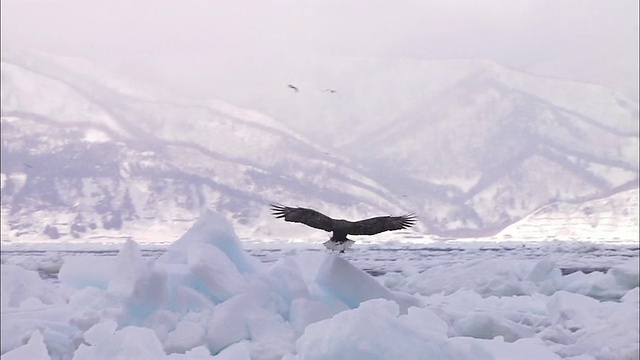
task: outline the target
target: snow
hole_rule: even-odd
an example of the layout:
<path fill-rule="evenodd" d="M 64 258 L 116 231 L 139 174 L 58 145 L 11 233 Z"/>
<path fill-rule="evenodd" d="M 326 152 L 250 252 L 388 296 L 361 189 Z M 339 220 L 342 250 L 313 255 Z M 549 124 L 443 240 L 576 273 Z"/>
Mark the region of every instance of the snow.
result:
<path fill-rule="evenodd" d="M 43 337 L 38 330 L 35 330 L 32 335 L 27 344 L 3 354 L 3 359 L 18 360 L 30 359 L 31 360 L 45 360 L 50 359 L 47 349 L 43 341 Z"/>
<path fill-rule="evenodd" d="M 116 256 L 107 256 L 115 245 L 107 245 L 99 252 L 64 255 L 60 260 L 58 281 L 40 278 L 37 270 L 56 266 L 33 264 L 52 260 L 48 257 L 13 263 L 3 254 L 1 312 L 1 353 L 3 359 L 312 359 L 514 359 L 637 359 L 639 348 L 639 265 L 637 248 L 617 257 L 610 254 L 614 245 L 606 245 L 606 251 L 592 244 L 544 243 L 545 256 L 533 256 L 524 245 L 508 251 L 486 251 L 487 244 L 453 242 L 441 245 L 440 256 L 421 256 L 420 270 L 407 255 L 414 253 L 399 243 L 369 245 L 358 243 L 344 255 L 322 250 L 322 245 L 280 244 L 271 262 L 259 261 L 257 255 L 266 255 L 274 244 L 260 246 L 240 240 L 231 224 L 219 214 L 208 211 L 182 237 L 155 256 L 148 256 L 148 248 L 129 239 L 119 247 Z M 586 268 L 597 265 L 591 260 L 596 252 L 607 270 L 563 275 L 559 264 L 571 255 L 574 266 Z M 363 269 L 387 271 L 375 278 Z M 381 253 L 391 257 L 387 263 Z"/>
<path fill-rule="evenodd" d="M 105 132 L 95 129 L 88 129 L 85 134 L 83 141 L 93 143 L 101 143 L 108 142 L 113 139 L 111 139 Z"/>
<path fill-rule="evenodd" d="M 24 67 L 3 60 L 0 65 L 3 74 L 11 74 L 11 76 L 3 76 L 1 101 L 4 108 L 16 111 L 24 110 L 36 114 L 51 114 L 53 119 L 70 123 L 89 123 L 104 127 L 111 132 L 126 137 L 128 132 L 119 125 L 117 120 L 110 116 L 109 113 L 93 102 L 86 94 L 71 87 L 64 81 L 40 74 Z M 18 91 L 8 90 L 13 88 Z"/>

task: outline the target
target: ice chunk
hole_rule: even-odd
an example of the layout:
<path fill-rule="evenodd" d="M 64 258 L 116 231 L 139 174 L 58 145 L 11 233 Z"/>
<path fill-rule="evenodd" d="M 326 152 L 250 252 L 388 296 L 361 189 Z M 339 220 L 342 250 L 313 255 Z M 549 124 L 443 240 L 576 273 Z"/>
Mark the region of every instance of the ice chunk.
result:
<path fill-rule="evenodd" d="M 400 319 L 406 326 L 414 329 L 415 331 L 420 332 L 428 331 L 428 333 L 423 335 L 428 335 L 434 332 L 446 335 L 449 328 L 448 324 L 435 313 L 429 309 L 416 307 L 410 307 L 406 315 L 402 315 Z"/>
<path fill-rule="evenodd" d="M 331 318 L 309 325 L 296 344 L 297 358 L 307 360 L 346 359 L 353 360 L 361 359 L 366 360 L 385 359 L 424 359 L 425 357 L 437 359 L 489 359 L 481 353 L 466 353 L 458 349 L 441 332 L 415 331 L 415 324 L 407 327 L 406 320 L 398 319 L 399 307 L 395 302 L 382 299 L 376 299 L 363 302 L 358 308 L 342 312 Z M 423 326 L 428 327 L 428 323 Z"/>
<path fill-rule="evenodd" d="M 69 307 L 72 312 L 69 322 L 83 331 L 89 330 L 95 324 L 109 320 L 121 320 L 126 312 L 122 302 L 122 299 L 106 291 L 93 287 L 88 287 L 77 291 L 69 298 Z"/>
<path fill-rule="evenodd" d="M 246 322 L 246 314 L 253 310 L 256 306 L 250 298 L 242 295 L 238 295 L 216 306 L 210 321 L 207 327 L 207 333 L 205 337 L 206 342 L 213 353 L 218 353 L 227 346 L 245 339 L 249 339 L 249 331 Z"/>
<path fill-rule="evenodd" d="M 74 289 L 82 289 L 90 286 L 102 289 L 106 289 L 115 269 L 115 258 L 109 257 L 103 257 L 79 255 L 77 256 L 66 256 L 60 269 L 58 276 L 61 283 Z"/>
<path fill-rule="evenodd" d="M 349 309 L 347 305 L 336 299 L 313 300 L 302 298 L 292 300 L 289 317 L 289 321 L 293 329 L 296 333 L 301 334 L 308 325 L 330 317 L 342 311 Z"/>
<path fill-rule="evenodd" d="M 318 269 L 316 280 L 317 284 L 330 294 L 343 301 L 352 308 L 357 307 L 361 302 L 372 299 L 382 298 L 396 301 L 400 306 L 402 312 L 405 313 L 409 307 L 419 305 L 419 301 L 411 296 L 398 296 L 383 286 L 367 273 L 357 268 L 339 255 L 330 254 L 326 254 Z"/>
<path fill-rule="evenodd" d="M 555 323 L 564 323 L 568 322 L 571 324 L 579 323 L 591 317 L 590 313 L 591 309 L 596 307 L 599 305 L 599 301 L 586 296 L 565 291 L 559 291 L 551 297 L 548 303 L 550 319 Z"/>
<path fill-rule="evenodd" d="M 511 360 L 515 359 L 530 360 L 559 360 L 562 358 L 550 350 L 540 339 L 532 338 L 520 339 L 512 343 L 505 342 L 501 336 L 490 340 L 481 340 L 470 338 L 451 338 L 453 344 L 462 347 L 465 345 L 473 345 L 482 348 L 485 352 L 489 354 L 489 359 L 498 360 Z"/>
<path fill-rule="evenodd" d="M 269 295 L 269 288 L 259 284 L 254 284 L 247 291 L 221 303 L 215 307 L 210 320 L 207 325 L 207 332 L 204 341 L 214 354 L 235 343 L 245 340 L 251 340 L 250 347 L 251 359 L 279 359 L 285 354 L 293 350 L 293 345 L 295 338 L 294 333 L 289 324 L 284 321 L 277 311 L 277 307 L 273 305 Z"/>
<path fill-rule="evenodd" d="M 85 342 L 91 345 L 98 344 L 105 338 L 111 337 L 115 332 L 117 328 L 117 324 L 114 320 L 110 320 L 95 325 L 85 332 L 83 335 Z"/>
<path fill-rule="evenodd" d="M 183 314 L 192 311 L 204 311 L 212 309 L 215 305 L 210 296 L 204 293 L 198 282 L 193 279 L 193 276 L 184 274 L 180 276 L 175 273 L 168 273 L 168 290 L 167 309 L 178 314 Z"/>
<path fill-rule="evenodd" d="M 148 272 L 147 268 L 138 245 L 135 241 L 128 239 L 123 246 L 116 257 L 115 262 L 114 270 L 108 285 L 108 290 L 113 293 L 125 297 L 132 296 L 138 279 Z"/>
<path fill-rule="evenodd" d="M 113 324 L 97 324 L 99 328 L 89 336 L 95 343 L 88 345 L 82 344 L 76 351 L 72 360 L 92 359 L 90 360 L 108 360 L 143 359 L 153 360 L 167 358 L 160 342 L 153 331 L 147 328 L 129 326 L 109 334 Z M 98 334 L 103 336 L 96 336 Z"/>
<path fill-rule="evenodd" d="M 251 359 L 256 360 L 279 360 L 286 354 L 292 352 L 295 348 L 294 344 L 296 336 L 290 326 L 278 314 L 262 309 L 257 309 L 247 315 L 247 325 L 251 341 L 250 350 Z"/>
<path fill-rule="evenodd" d="M 205 328 L 201 325 L 190 321 L 180 321 L 177 325 L 175 329 L 168 334 L 167 339 L 164 344 L 164 349 L 169 353 L 183 353 L 188 350 L 192 349 L 204 343 Z M 209 355 L 208 350 L 206 355 Z"/>
<path fill-rule="evenodd" d="M 36 271 L 27 270 L 19 266 L 6 264 L 0 265 L 2 282 L 0 283 L 2 296 L 0 297 L 2 312 L 8 307 L 12 307 L 16 308 L 21 306 L 21 303 L 30 298 L 38 299 L 43 304 L 50 304 L 62 302 L 62 298 L 41 279 Z M 27 306 L 30 304 L 26 303 L 22 306 Z M 34 304 L 33 300 L 29 301 Z"/>
<path fill-rule="evenodd" d="M 628 290 L 640 286 L 640 258 L 634 258 L 628 260 L 625 264 L 617 266 L 612 267 L 609 272 L 616 280 L 616 281 L 624 290 Z"/>
<path fill-rule="evenodd" d="M 484 297 L 493 296 L 507 296 L 530 295 L 537 292 L 550 294 L 557 290 L 561 277 L 561 272 L 551 260 L 545 259 L 537 261 L 515 261 L 509 260 L 489 262 L 482 260 L 464 262 L 464 265 L 436 265 L 421 273 L 414 274 L 409 276 L 401 282 L 396 281 L 395 289 L 411 293 L 418 292 L 423 295 L 431 295 L 442 292 L 450 294 L 461 289 L 470 289 Z M 394 285 L 390 280 L 388 283 Z"/>
<path fill-rule="evenodd" d="M 549 316 L 554 327 L 549 327 L 542 332 L 541 337 L 546 340 L 552 340 L 566 345 L 557 352 L 564 357 L 573 357 L 582 354 L 589 354 L 598 359 L 618 359 L 629 358 L 638 353 L 638 336 L 640 336 L 640 326 L 638 322 L 639 311 L 637 303 L 627 302 L 601 302 L 589 297 L 564 291 L 560 291 L 549 298 Z M 551 331 L 556 328 L 556 335 Z M 603 329 L 607 329 L 604 337 Z"/>
<path fill-rule="evenodd" d="M 622 302 L 627 303 L 634 304 L 637 306 L 640 301 L 640 288 L 638 287 L 628 291 L 621 299 Z"/>
<path fill-rule="evenodd" d="M 107 288 L 109 294 L 113 294 L 124 300 L 123 305 L 123 315 L 127 318 L 122 320 L 121 325 L 139 325 L 145 318 L 162 305 L 166 303 L 168 297 L 166 285 L 166 274 L 161 270 L 154 269 L 153 264 L 144 260 L 141 252 L 136 242 L 128 239 L 116 257 L 116 267 L 112 275 Z"/>
<path fill-rule="evenodd" d="M 218 360 L 252 360 L 250 356 L 249 343 L 248 341 L 242 341 L 237 343 L 236 343 L 229 346 L 215 356 L 214 355 L 213 359 Z"/>
<path fill-rule="evenodd" d="M 36 338 L 43 338 L 51 355 L 58 355 L 67 353 L 74 349 L 73 342 L 78 332 L 74 327 L 68 324 L 70 312 L 62 297 L 54 286 L 43 281 L 36 272 L 13 265 L 2 265 L 1 297 L 2 305 L 2 322 L 0 328 L 0 352 L 4 353 L 24 346 L 30 338 L 36 336 L 29 348 L 34 348 L 33 342 L 37 343 Z M 39 330 L 38 335 L 33 335 L 35 330 Z"/>
<path fill-rule="evenodd" d="M 61 355 L 68 354 L 74 350 L 80 337 L 81 333 L 77 328 L 69 323 L 69 318 L 70 312 L 63 303 L 59 304 L 46 305 L 38 309 L 12 309 L 2 312 L 2 325 L 0 328 L 1 337 L 0 342 L 0 354 L 16 348 L 25 344 L 32 335 L 35 330 L 39 330 L 43 337 L 50 355 L 55 358 L 59 358 Z"/>
<path fill-rule="evenodd" d="M 240 272 L 244 273 L 253 272 L 262 267 L 258 260 L 247 254 L 242 248 L 239 240 L 231 224 L 222 216 L 207 209 L 197 221 L 181 238 L 174 242 L 158 260 L 161 263 L 187 263 L 188 249 L 195 244 L 208 244 L 213 246 L 224 252 L 231 262 L 233 262 Z"/>
<path fill-rule="evenodd" d="M 265 277 L 267 282 L 286 300 L 290 303 L 293 299 L 310 297 L 310 293 L 308 287 L 303 278 L 298 263 L 291 258 L 279 259 L 275 264 L 271 266 L 268 272 L 269 277 Z"/>
<path fill-rule="evenodd" d="M 485 312 L 474 312 L 462 316 L 456 319 L 452 325 L 458 336 L 467 336 L 482 339 L 492 339 L 498 336 L 502 336 L 506 341 L 513 342 L 523 337 L 530 337 L 534 335 L 534 331 L 524 326 L 512 322 L 502 316 L 502 314 L 492 314 Z"/>
<path fill-rule="evenodd" d="M 552 260 L 548 259 L 544 259 L 537 262 L 528 274 L 525 279 L 526 280 L 531 281 L 535 283 L 541 283 L 546 280 L 551 279 L 556 279 L 561 277 L 562 275 L 561 271 Z"/>
<path fill-rule="evenodd" d="M 206 244 L 195 243 L 191 245 L 187 251 L 188 263 L 190 270 L 194 277 L 196 287 L 204 294 L 210 295 L 217 302 L 221 302 L 241 292 L 246 285 L 246 281 L 239 271 L 235 264 L 229 259 L 225 253 L 216 247 Z"/>
<path fill-rule="evenodd" d="M 169 360 L 204 360 L 237 359 L 241 360 L 245 359 L 250 360 L 248 357 L 244 358 L 240 356 L 236 357 L 217 357 L 212 356 L 207 348 L 203 346 L 199 346 L 187 351 L 183 354 L 174 353 L 170 354 L 167 358 Z M 231 355 L 236 355 L 235 353 Z"/>
<path fill-rule="evenodd" d="M 40 332 L 41 331 L 35 330 L 28 342 L 24 345 L 15 349 L 3 354 L 2 357 L 3 360 L 52 360 L 43 341 L 43 337 Z"/>

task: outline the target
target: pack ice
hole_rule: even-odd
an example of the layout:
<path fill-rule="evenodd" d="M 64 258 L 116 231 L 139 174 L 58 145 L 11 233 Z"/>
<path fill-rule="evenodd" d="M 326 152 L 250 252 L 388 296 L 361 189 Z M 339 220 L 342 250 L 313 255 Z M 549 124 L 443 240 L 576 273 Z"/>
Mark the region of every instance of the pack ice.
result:
<path fill-rule="evenodd" d="M 407 277 L 396 274 L 374 278 L 334 252 L 291 252 L 269 267 L 246 253 L 230 224 L 218 214 L 207 212 L 157 260 L 145 261 L 136 242 L 126 241 L 117 257 L 77 256 L 66 258 L 59 272 L 59 284 L 44 282 L 37 273 L 14 265 L 2 265 L 1 312 L 1 351 L 3 360 L 18 359 L 231 359 L 284 360 L 316 359 L 638 359 L 638 258 L 604 273 L 562 275 L 552 262 L 511 263 L 507 260 L 436 267 Z"/>

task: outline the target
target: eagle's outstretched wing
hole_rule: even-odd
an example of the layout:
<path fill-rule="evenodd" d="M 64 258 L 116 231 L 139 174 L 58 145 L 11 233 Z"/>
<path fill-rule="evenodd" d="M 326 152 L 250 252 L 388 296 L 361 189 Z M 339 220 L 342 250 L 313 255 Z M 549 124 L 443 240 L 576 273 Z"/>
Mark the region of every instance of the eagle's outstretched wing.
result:
<path fill-rule="evenodd" d="M 367 219 L 355 222 L 348 228 L 347 233 L 353 235 L 373 235 L 384 231 L 397 230 L 408 228 L 414 225 L 416 220 L 415 216 L 412 214 L 406 214 L 406 215 L 391 217 L 393 216 L 384 216 Z"/>
<path fill-rule="evenodd" d="M 278 218 L 284 218 L 285 221 L 302 223 L 311 227 L 328 231 L 333 231 L 335 221 L 329 217 L 317 211 L 310 209 L 297 207 L 295 208 L 289 207 L 279 204 L 271 204 L 271 209 L 274 216 Z"/>

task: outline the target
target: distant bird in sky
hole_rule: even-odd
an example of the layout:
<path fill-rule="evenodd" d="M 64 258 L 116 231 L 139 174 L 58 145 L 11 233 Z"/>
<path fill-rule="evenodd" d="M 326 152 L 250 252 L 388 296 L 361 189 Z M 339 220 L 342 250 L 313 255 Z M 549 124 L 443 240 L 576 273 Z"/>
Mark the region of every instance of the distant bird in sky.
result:
<path fill-rule="evenodd" d="M 296 92 L 297 92 L 299 91 L 297 87 L 293 85 L 289 84 L 288 83 L 288 87 L 292 89 Z"/>
<path fill-rule="evenodd" d="M 324 230 L 332 233 L 330 240 L 324 243 L 325 247 L 342 252 L 355 242 L 347 238 L 347 235 L 374 235 L 385 231 L 398 230 L 408 228 L 415 224 L 416 219 L 413 214 L 407 214 L 400 216 L 384 216 L 371 218 L 354 222 L 341 219 L 333 219 L 317 211 L 311 209 L 298 207 L 293 208 L 279 204 L 271 204 L 271 208 L 273 215 L 277 218 L 282 218 L 288 222 L 294 222 L 301 223 L 314 228 Z"/>
<path fill-rule="evenodd" d="M 324 90 L 324 92 L 336 93 L 336 90 L 331 89 L 328 89 Z"/>
<path fill-rule="evenodd" d="M 28 168 L 32 168 L 32 166 L 31 165 L 27 163 L 23 163 L 24 166 Z"/>

